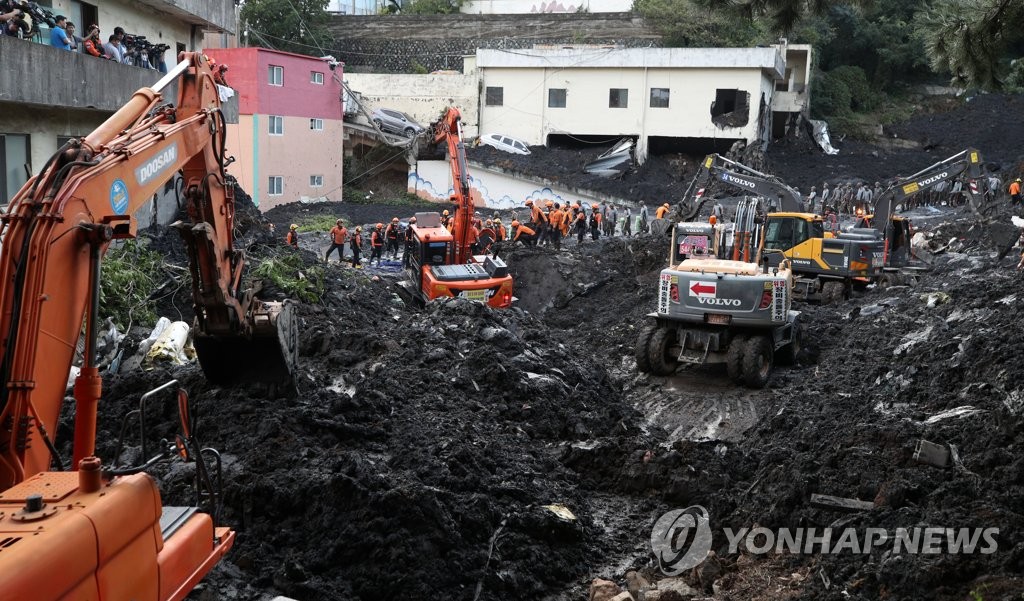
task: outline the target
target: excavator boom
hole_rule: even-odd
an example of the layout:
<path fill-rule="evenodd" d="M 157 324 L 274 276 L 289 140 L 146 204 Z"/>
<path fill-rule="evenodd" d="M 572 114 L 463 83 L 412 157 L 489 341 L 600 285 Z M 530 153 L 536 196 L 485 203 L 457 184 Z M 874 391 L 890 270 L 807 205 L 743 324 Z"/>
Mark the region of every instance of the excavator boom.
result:
<path fill-rule="evenodd" d="M 192 277 L 197 352 L 207 377 L 216 384 L 233 380 L 243 371 L 276 378 L 289 378 L 296 353 L 290 306 L 259 301 L 243 286 L 244 254 L 233 246 L 234 203 L 226 167 L 225 126 L 213 73 L 200 53 L 181 53 L 179 63 L 152 88 L 141 88 L 121 109 L 85 138 L 66 143 L 18 193 L 3 216 L 0 264 L 0 510 L 16 509 L 36 538 L 0 555 L 0 597 L 181 599 L 230 547 L 234 533 L 214 526 L 209 515 L 186 512 L 164 528 L 160 499 L 154 481 L 140 470 L 122 473 L 102 472 L 95 451 L 97 405 L 103 389 L 94 351 L 98 322 L 101 258 L 112 240 L 136 236 L 135 212 L 177 172 L 181 172 L 189 221 L 175 223 L 187 246 Z M 47 472 L 58 449 L 53 439 L 83 321 L 85 326 L 84 364 L 74 386 L 75 420 L 72 468 L 81 468 L 78 475 Z M 178 82 L 177 106 L 162 104 L 162 89 Z M 43 572 L 52 574 L 43 587 L 38 577 Z"/>

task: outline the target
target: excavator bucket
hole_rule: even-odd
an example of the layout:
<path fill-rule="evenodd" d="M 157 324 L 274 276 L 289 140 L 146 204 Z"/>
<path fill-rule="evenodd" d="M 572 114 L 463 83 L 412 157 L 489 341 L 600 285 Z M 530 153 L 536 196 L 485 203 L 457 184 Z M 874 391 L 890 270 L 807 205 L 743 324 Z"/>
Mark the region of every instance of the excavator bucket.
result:
<path fill-rule="evenodd" d="M 294 312 L 294 304 L 290 302 L 266 302 L 254 301 L 254 307 L 247 317 L 251 325 L 251 336 L 227 336 L 206 334 L 196 329 L 194 344 L 199 362 L 207 378 L 211 383 L 222 386 L 229 386 L 253 382 L 291 386 L 298 355 L 298 334 Z"/>

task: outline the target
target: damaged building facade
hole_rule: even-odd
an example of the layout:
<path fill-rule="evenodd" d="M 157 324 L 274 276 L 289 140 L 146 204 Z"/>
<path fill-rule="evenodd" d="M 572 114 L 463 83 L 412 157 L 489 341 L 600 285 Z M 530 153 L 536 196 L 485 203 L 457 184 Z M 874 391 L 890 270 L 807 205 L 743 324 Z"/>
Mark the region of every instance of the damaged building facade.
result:
<path fill-rule="evenodd" d="M 636 158 L 642 162 L 649 153 L 675 152 L 700 153 L 727 151 L 736 141 L 763 146 L 809 107 L 810 46 L 782 44 L 758 48 L 667 48 L 541 47 L 525 50 L 481 49 L 466 61 L 466 71 L 477 73 L 479 81 L 479 131 L 500 132 L 523 140 L 532 145 L 547 145 L 561 140 L 602 142 L 622 136 L 636 140 Z"/>

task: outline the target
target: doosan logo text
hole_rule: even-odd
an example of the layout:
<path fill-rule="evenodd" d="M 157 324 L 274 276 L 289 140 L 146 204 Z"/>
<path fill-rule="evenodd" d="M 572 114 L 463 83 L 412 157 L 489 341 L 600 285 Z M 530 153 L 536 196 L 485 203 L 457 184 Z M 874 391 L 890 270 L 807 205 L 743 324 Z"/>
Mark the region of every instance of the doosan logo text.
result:
<path fill-rule="evenodd" d="M 148 162 L 137 169 L 136 173 L 137 177 L 137 181 L 140 185 L 145 183 L 171 166 L 177 157 L 177 145 L 175 143 L 165 149 Z"/>

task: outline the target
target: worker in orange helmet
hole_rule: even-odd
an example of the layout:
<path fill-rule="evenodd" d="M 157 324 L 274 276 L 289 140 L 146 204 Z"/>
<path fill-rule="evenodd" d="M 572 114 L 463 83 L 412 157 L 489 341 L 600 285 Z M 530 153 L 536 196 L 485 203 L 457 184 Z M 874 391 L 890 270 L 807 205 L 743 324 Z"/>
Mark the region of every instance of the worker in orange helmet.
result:
<path fill-rule="evenodd" d="M 358 269 L 362 268 L 360 256 L 362 247 L 362 227 L 357 225 L 349 242 L 352 253 L 352 266 Z"/>
<path fill-rule="evenodd" d="M 407 268 L 410 267 L 411 259 L 415 253 L 416 241 L 413 227 L 415 226 L 417 220 L 415 216 L 411 216 L 408 221 L 408 225 L 405 230 L 404 235 L 403 267 Z"/>
<path fill-rule="evenodd" d="M 656 219 L 664 219 L 670 210 L 670 206 L 667 202 L 662 205 L 656 209 Z"/>
<path fill-rule="evenodd" d="M 386 250 L 391 254 L 393 260 L 397 260 L 399 247 L 400 221 L 398 217 L 394 217 L 385 229 Z"/>
<path fill-rule="evenodd" d="M 348 236 L 348 231 L 345 227 L 342 219 L 338 219 L 335 226 L 330 230 L 329 234 L 331 241 L 331 245 L 325 253 L 325 262 L 329 262 L 329 258 L 332 252 L 336 249 L 339 257 L 339 263 L 344 262 L 344 249 Z"/>
<path fill-rule="evenodd" d="M 385 237 L 383 227 L 383 223 L 377 223 L 374 230 L 372 230 L 370 239 L 371 247 L 371 255 L 368 264 L 372 266 L 374 258 L 376 258 L 378 267 L 380 266 L 385 242 Z"/>
<path fill-rule="evenodd" d="M 299 235 L 297 230 L 299 226 L 296 224 L 291 224 L 288 232 L 286 236 L 286 243 L 293 248 L 298 249 L 298 245 Z"/>
<path fill-rule="evenodd" d="M 527 201 L 527 205 L 531 210 L 531 224 L 530 224 L 535 231 L 539 231 L 546 222 L 546 218 L 542 209 L 532 201 Z"/>
<path fill-rule="evenodd" d="M 592 209 L 589 220 L 589 227 L 591 234 L 592 240 L 596 241 L 600 234 L 600 226 L 602 217 L 599 205 L 595 203 L 591 207 Z"/>
<path fill-rule="evenodd" d="M 557 203 L 552 203 L 553 205 L 547 216 L 549 224 L 548 235 L 549 243 L 553 245 L 556 250 L 560 250 L 561 246 L 563 214 Z"/>
<path fill-rule="evenodd" d="M 522 224 L 517 220 L 513 220 L 511 224 L 512 230 L 512 240 L 513 244 L 518 241 L 527 246 L 536 246 L 537 242 L 537 231 L 524 224 Z"/>
<path fill-rule="evenodd" d="M 713 226 L 716 225 L 717 221 L 717 217 L 715 215 L 711 215 L 709 218 L 709 224 Z"/>
<path fill-rule="evenodd" d="M 587 220 L 585 212 L 581 208 L 575 213 L 575 217 L 573 227 L 577 237 L 578 244 L 582 244 L 587 228 Z"/>

